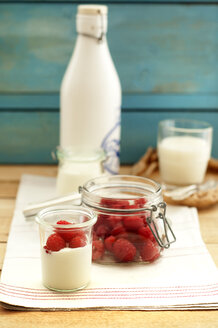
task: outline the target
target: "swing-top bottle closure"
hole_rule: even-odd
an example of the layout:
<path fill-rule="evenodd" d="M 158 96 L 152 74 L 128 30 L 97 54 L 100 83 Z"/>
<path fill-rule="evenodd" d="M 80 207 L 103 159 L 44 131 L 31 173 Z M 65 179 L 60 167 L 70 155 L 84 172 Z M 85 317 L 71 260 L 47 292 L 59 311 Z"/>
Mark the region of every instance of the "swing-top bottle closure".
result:
<path fill-rule="evenodd" d="M 102 42 L 106 34 L 107 30 L 107 6 L 101 5 L 79 5 L 76 20 L 77 34 L 85 36 L 91 38 L 96 39 L 98 43 Z"/>

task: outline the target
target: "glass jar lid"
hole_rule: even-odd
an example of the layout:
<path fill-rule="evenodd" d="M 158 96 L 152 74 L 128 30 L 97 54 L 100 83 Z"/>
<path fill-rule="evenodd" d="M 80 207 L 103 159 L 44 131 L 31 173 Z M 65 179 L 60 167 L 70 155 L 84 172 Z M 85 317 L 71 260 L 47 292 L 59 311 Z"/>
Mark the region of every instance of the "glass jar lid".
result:
<path fill-rule="evenodd" d="M 101 207 L 106 208 L 102 204 L 102 199 L 115 199 L 128 200 L 130 204 L 135 201 L 139 199 L 143 200 L 139 209 L 133 208 L 108 208 L 108 210 L 116 212 L 131 212 L 140 211 L 144 208 L 161 201 L 161 188 L 160 184 L 151 179 L 140 177 L 128 175 L 116 175 L 112 176 L 103 176 L 95 178 L 90 180 L 81 187 L 80 188 L 80 192 L 82 196 L 83 203 L 88 206 L 95 208 L 99 208 Z"/>

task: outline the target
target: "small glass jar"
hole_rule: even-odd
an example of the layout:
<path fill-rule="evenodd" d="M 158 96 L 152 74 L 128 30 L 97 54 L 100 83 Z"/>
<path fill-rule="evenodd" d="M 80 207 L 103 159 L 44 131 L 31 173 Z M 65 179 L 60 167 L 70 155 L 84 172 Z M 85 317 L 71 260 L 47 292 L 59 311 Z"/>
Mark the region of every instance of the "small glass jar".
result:
<path fill-rule="evenodd" d="M 161 193 L 161 186 L 155 181 L 142 177 L 122 175 L 98 177 L 88 181 L 80 190 L 83 205 L 95 211 L 97 215 L 97 221 L 94 226 L 93 239 L 93 251 L 92 258 L 94 262 L 104 263 L 125 262 L 142 262 L 149 263 L 153 262 L 159 258 L 163 249 L 169 247 L 171 243 L 175 241 L 175 236 L 165 215 L 166 209 L 166 205 L 163 201 Z"/>
<path fill-rule="evenodd" d="M 60 291 L 64 292 L 73 291 L 84 288 L 88 284 L 90 280 L 92 256 L 92 229 L 97 219 L 95 214 L 87 208 L 68 205 L 57 206 L 49 207 L 39 212 L 36 217 L 36 221 L 39 225 L 41 252 L 42 280 L 45 287 L 56 291 Z"/>
<path fill-rule="evenodd" d="M 105 154 L 103 149 L 79 149 L 70 147 L 64 148 L 58 147 L 57 152 L 57 158 L 59 162 L 56 187 L 58 195 L 63 195 L 74 192 L 78 192 L 78 187 L 83 184 L 90 179 L 103 174 L 103 166 L 102 164 L 105 159 Z"/>

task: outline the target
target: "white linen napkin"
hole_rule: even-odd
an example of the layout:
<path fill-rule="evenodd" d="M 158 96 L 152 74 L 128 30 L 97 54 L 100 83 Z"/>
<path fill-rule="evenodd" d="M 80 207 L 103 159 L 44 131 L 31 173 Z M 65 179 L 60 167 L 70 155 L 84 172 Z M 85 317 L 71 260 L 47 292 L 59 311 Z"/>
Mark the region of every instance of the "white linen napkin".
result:
<path fill-rule="evenodd" d="M 172 244 L 170 249 L 164 251 L 160 259 L 151 264 L 120 264 L 108 265 L 92 264 L 92 278 L 88 287 L 80 291 L 67 293 L 60 293 L 48 290 L 41 284 L 41 269 L 38 225 L 33 221 L 26 221 L 22 213 L 23 208 L 29 203 L 41 201 L 55 197 L 55 178 L 27 175 L 23 175 L 19 186 L 13 220 L 11 226 L 1 278 L 0 289 L 0 301 L 3 306 L 10 308 L 22 309 L 67 310 L 83 309 L 148 310 L 173 310 L 218 309 L 218 271 L 200 235 L 197 211 L 193 208 L 174 206 L 167 206 L 167 215 L 171 220 L 173 229 L 177 239 L 176 243 Z"/>

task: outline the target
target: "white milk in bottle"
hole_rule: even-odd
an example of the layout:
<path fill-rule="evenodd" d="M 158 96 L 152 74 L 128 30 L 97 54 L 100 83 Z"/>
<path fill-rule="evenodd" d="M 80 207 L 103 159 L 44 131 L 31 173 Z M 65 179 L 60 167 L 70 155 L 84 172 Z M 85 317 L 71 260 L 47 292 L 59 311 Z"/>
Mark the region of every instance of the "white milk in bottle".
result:
<path fill-rule="evenodd" d="M 110 54 L 106 38 L 107 26 L 107 6 L 99 5 L 79 5 L 76 21 L 78 35 L 74 51 L 64 76 L 61 87 L 60 98 L 60 145 L 62 148 L 73 147 L 84 149 L 93 149 L 101 147 L 105 150 L 107 157 L 104 167 L 105 171 L 112 174 L 118 173 L 119 167 L 120 139 L 121 95 L 121 88 L 118 76 Z"/>

